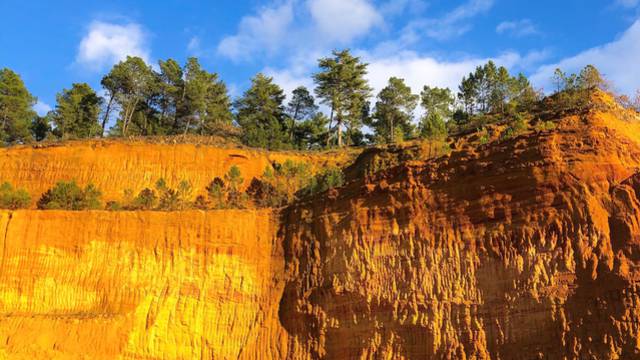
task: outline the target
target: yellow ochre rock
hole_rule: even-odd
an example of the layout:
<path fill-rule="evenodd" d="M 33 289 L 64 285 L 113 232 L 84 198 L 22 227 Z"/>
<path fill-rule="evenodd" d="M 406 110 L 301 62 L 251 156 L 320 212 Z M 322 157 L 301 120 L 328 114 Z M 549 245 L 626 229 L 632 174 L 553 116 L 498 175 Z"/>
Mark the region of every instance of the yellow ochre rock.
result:
<path fill-rule="evenodd" d="M 362 177 L 352 177 L 345 186 L 278 210 L 232 210 L 168 212 L 44 211 L 26 210 L 0 212 L 0 359 L 319 359 L 640 359 L 640 125 L 605 108 L 595 108 L 586 113 L 554 120 L 556 129 L 530 132 L 475 147 L 458 141 L 452 152 L 434 159 L 413 159 Z M 246 179 L 262 173 L 274 154 L 181 145 L 141 145 L 91 142 L 41 149 L 22 147 L 1 151 L 0 178 L 38 193 L 64 176 L 94 183 L 109 195 L 118 196 L 122 188 L 141 189 L 161 177 L 174 181 L 184 177 L 200 186 L 237 163 Z"/>

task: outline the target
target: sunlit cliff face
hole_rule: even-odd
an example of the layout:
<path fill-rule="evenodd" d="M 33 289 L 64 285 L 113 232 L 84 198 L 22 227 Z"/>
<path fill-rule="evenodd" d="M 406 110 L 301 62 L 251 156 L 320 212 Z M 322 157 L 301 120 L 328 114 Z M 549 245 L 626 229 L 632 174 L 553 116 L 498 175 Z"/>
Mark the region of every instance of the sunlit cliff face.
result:
<path fill-rule="evenodd" d="M 555 119 L 556 129 L 534 131 L 509 139 L 494 139 L 481 147 L 457 141 L 450 155 L 404 162 L 370 176 L 352 178 L 345 186 L 278 210 L 228 210 L 168 212 L 96 211 L 1 211 L 0 220 L 0 359 L 443 359 L 630 359 L 640 357 L 640 297 L 637 290 L 640 277 L 640 118 L 627 117 L 604 101 L 603 105 L 587 113 Z M 163 177 L 193 181 L 222 174 L 203 172 L 209 159 L 193 161 L 189 171 L 180 169 L 180 161 L 197 154 L 169 146 L 162 153 L 177 152 L 174 163 L 161 165 L 154 151 L 147 160 L 140 149 L 131 152 L 132 160 L 122 153 L 123 165 L 83 158 L 92 171 L 69 165 L 78 156 L 73 144 L 59 149 L 8 149 L 0 159 L 0 174 L 10 174 L 13 184 L 34 189 L 50 187 L 64 169 L 102 184 L 123 180 L 117 168 L 147 163 L 145 179 Z M 248 175 L 253 157 L 236 158 L 223 151 L 226 164 L 244 164 Z M 135 191 L 147 183 L 126 183 Z M 106 192 L 116 194 L 116 183 Z"/>
<path fill-rule="evenodd" d="M 141 358 L 235 358 L 251 343 L 264 320 L 264 307 L 270 304 L 273 290 L 269 275 L 274 271 L 271 255 L 273 240 L 270 211 L 188 212 L 176 213 L 88 212 L 83 213 L 18 211 L 2 214 L 2 230 L 6 229 L 0 277 L 0 334 L 7 354 L 78 357 L 91 354 L 105 358 L 122 355 Z"/>

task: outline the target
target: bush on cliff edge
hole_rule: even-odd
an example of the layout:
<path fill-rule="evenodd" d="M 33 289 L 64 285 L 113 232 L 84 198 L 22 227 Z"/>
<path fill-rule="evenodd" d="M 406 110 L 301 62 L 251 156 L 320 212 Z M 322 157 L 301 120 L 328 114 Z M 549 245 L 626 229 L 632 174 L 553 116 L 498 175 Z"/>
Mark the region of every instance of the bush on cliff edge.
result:
<path fill-rule="evenodd" d="M 0 185 L 0 208 L 14 210 L 22 208 L 28 208 L 31 202 L 31 197 L 27 191 L 21 188 L 14 188 L 10 183 L 6 182 Z"/>
<path fill-rule="evenodd" d="M 75 181 L 60 181 L 52 188 L 43 194 L 37 205 L 38 209 L 49 210 L 93 210 L 101 208 L 101 192 L 92 184 L 87 185 L 84 189 L 78 186 Z"/>

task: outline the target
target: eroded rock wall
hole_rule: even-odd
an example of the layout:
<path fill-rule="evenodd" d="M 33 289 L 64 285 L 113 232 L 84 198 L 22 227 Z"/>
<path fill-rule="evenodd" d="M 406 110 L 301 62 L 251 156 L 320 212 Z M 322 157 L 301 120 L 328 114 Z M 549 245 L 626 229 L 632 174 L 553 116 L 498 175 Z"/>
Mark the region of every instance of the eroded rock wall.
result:
<path fill-rule="evenodd" d="M 246 187 L 254 177 L 260 178 L 267 167 L 271 166 L 274 161 L 281 163 L 289 159 L 295 161 L 309 163 L 313 167 L 320 167 L 327 163 L 338 163 L 347 157 L 328 154 L 307 154 L 292 152 L 273 152 L 245 149 L 226 149 L 203 145 L 181 144 L 157 144 L 141 142 L 123 142 L 106 140 L 82 141 L 43 147 L 21 146 L 0 149 L 0 181 L 7 181 L 16 186 L 25 187 L 36 200 L 57 182 L 63 180 L 74 180 L 83 185 L 93 183 L 103 194 L 104 200 L 120 200 L 127 188 L 136 194 L 144 188 L 153 188 L 158 179 L 164 178 L 170 186 L 177 186 L 181 180 L 189 181 L 196 193 L 203 193 L 207 185 L 216 177 L 223 177 L 234 164 L 240 169 L 244 182 L 242 186 Z"/>
<path fill-rule="evenodd" d="M 284 336 L 277 317 L 282 286 L 276 274 L 281 274 L 284 263 L 275 235 L 276 226 L 270 211 L 195 211 L 170 213 L 148 212 L 105 212 L 18 211 L 0 213 L 0 227 L 2 236 L 0 282 L 0 356 L 9 359 L 111 359 L 120 358 L 143 359 L 204 359 L 277 358 L 283 349 L 279 339 Z"/>
<path fill-rule="evenodd" d="M 290 343 L 311 358 L 352 359 L 640 359 L 640 300 L 637 289 L 640 273 L 638 253 L 640 194 L 638 177 L 632 177 L 640 161 L 640 147 L 623 134 L 605 126 L 598 113 L 564 120 L 556 131 L 530 134 L 489 146 L 458 151 L 436 161 L 398 167 L 373 178 L 354 183 L 322 199 L 291 208 L 282 222 L 288 279 L 281 306 L 281 321 L 293 338 Z"/>
<path fill-rule="evenodd" d="M 0 358 L 147 359 L 640 359 L 640 245 L 640 152 L 638 127 L 598 111 L 559 120 L 557 129 L 527 134 L 477 147 L 462 147 L 438 159 L 409 161 L 374 175 L 366 174 L 342 187 L 279 211 L 93 212 L 35 211 L 0 212 Z M 88 155 L 76 149 L 55 148 L 44 156 L 36 150 L 6 150 L 0 171 L 15 182 L 38 188 L 37 172 L 47 187 L 66 171 L 103 186 L 144 186 L 149 183 L 131 184 L 141 176 L 151 182 L 159 176 L 207 180 L 218 172 L 202 166 L 218 154 L 200 158 L 204 149 L 178 149 L 173 157 L 135 149 L 113 143 Z M 94 160 L 112 151 L 124 157 L 118 161 Z M 226 171 L 227 152 L 216 166 Z M 251 159 L 242 173 L 251 176 Z"/>

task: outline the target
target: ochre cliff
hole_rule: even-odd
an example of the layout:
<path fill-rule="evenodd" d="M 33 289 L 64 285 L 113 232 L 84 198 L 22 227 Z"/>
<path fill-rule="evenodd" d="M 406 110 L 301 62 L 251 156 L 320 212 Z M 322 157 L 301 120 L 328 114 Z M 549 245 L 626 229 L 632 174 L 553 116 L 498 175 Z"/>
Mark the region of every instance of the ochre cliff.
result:
<path fill-rule="evenodd" d="M 327 163 L 332 164 L 343 164 L 349 157 L 345 154 L 326 153 L 270 152 L 250 149 L 232 148 L 221 148 L 205 145 L 181 144 L 161 144 L 138 141 L 123 142 L 108 140 L 76 141 L 44 147 L 20 146 L 0 150 L 0 180 L 9 182 L 16 186 L 26 188 L 36 200 L 43 193 L 60 180 L 74 180 L 83 185 L 92 183 L 101 190 L 106 200 L 120 200 L 127 189 L 131 190 L 136 194 L 145 187 L 152 188 L 158 179 L 164 178 L 170 186 L 175 186 L 182 180 L 189 181 L 197 192 L 201 192 L 216 177 L 223 177 L 232 165 L 238 166 L 245 181 L 242 186 L 248 186 L 253 177 L 259 178 L 273 162 L 283 162 L 288 159 L 317 166 Z"/>
<path fill-rule="evenodd" d="M 0 277 L 0 357 L 40 359 L 57 358 L 198 359 L 640 359 L 640 125 L 621 118 L 612 109 L 595 109 L 586 113 L 557 119 L 554 130 L 536 131 L 478 146 L 455 144 L 452 153 L 432 160 L 418 159 L 352 180 L 342 187 L 278 211 L 98 212 L 18 211 L 1 213 L 0 226 L 3 231 Z M 95 163 L 94 172 L 126 178 L 115 169 L 105 170 Z M 22 168 L 37 168 L 25 159 Z"/>
<path fill-rule="evenodd" d="M 276 245 L 274 218 L 269 211 L 162 212 L 105 212 L 17 211 L 0 213 L 0 226 L 3 238 L 0 275 L 0 359 L 108 359 L 123 358 L 146 359 L 227 359 L 245 357 L 277 358 L 283 331 L 276 317 L 282 288 L 276 274 L 282 274 L 283 264 L 280 247 Z"/>
<path fill-rule="evenodd" d="M 627 126 L 603 113 L 593 112 L 585 116 L 562 119 L 557 130 L 525 135 L 496 144 L 454 151 L 450 156 L 432 162 L 407 164 L 354 183 L 324 198 L 291 208 L 282 222 L 286 260 L 287 281 L 280 310 L 282 324 L 290 335 L 293 349 L 312 358 L 343 359 L 565 359 L 640 359 L 640 297 L 637 292 L 640 275 L 640 175 L 634 175 L 640 163 L 640 146 L 624 132 Z"/>

